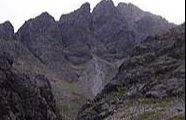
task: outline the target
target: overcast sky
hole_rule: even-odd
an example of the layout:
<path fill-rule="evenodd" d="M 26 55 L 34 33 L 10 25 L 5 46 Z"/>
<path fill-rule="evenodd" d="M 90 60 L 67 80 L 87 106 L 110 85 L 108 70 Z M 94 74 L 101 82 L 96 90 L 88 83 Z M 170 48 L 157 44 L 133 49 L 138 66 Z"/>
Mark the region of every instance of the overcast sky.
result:
<path fill-rule="evenodd" d="M 11 22 L 14 26 L 16 31 L 26 20 L 27 20 L 36 16 L 45 11 L 49 12 L 57 21 L 60 17 L 62 13 L 63 14 L 71 12 L 80 7 L 82 3 L 88 2 L 90 3 L 92 8 L 101 0 L 0 0 L 0 23 L 2 23 L 7 20 L 11 21 Z M 119 2 L 133 3 L 142 9 L 146 11 L 149 11 L 155 14 L 161 15 L 171 22 L 173 22 L 177 24 L 182 24 L 185 20 L 185 0 L 113 0 L 116 6 Z"/>

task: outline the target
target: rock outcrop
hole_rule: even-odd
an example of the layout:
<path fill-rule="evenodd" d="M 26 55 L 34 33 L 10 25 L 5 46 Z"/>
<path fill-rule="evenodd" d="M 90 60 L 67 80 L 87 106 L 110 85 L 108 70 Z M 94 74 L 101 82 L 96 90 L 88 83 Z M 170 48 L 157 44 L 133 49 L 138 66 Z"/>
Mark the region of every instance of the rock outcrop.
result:
<path fill-rule="evenodd" d="M 133 4 L 119 3 L 118 6 L 113 5 L 115 4 L 110 0 L 103 0 L 94 8 L 92 13 L 93 19 L 93 28 L 95 36 L 98 42 L 97 48 L 97 52 L 96 50 L 98 56 L 109 61 L 114 61 L 120 59 L 127 56 L 128 54 L 135 45 L 141 41 L 143 41 L 147 36 L 156 34 L 165 31 L 174 26 L 164 19 L 162 17 L 154 15 L 150 13 L 143 11 L 134 5 Z"/>
<path fill-rule="evenodd" d="M 0 24 L 0 38 L 3 39 L 12 39 L 14 36 L 14 29 L 12 25 L 8 20 L 7 22 L 6 22 L 2 24 Z"/>
<path fill-rule="evenodd" d="M 44 13 L 34 19 L 31 19 L 24 24 L 18 31 L 16 35 L 18 40 L 22 42 L 36 58 L 37 58 L 44 64 L 51 64 L 50 60 L 51 61 L 55 61 L 56 58 L 57 60 L 56 56 L 60 56 L 62 53 L 61 50 L 62 48 L 63 47 L 59 46 L 62 40 L 58 27 L 58 26 L 53 17 L 51 16 L 46 12 Z M 59 53 L 61 52 L 61 54 Z"/>
<path fill-rule="evenodd" d="M 91 23 L 92 19 L 90 11 L 90 5 L 89 3 L 85 3 L 77 10 L 71 13 L 66 15 L 62 15 L 59 22 L 60 30 L 63 40 L 65 48 L 64 50 L 65 58 L 70 62 L 75 65 L 78 65 L 83 64 L 92 59 L 91 51 L 90 49 L 91 45 L 90 43 L 93 38 L 93 37 L 91 34 Z"/>
<path fill-rule="evenodd" d="M 185 98 L 185 32 L 185 24 L 176 28 L 172 29 L 168 32 L 163 34 L 148 38 L 140 44 L 136 46 L 130 56 L 124 60 L 122 65 L 120 66 L 118 74 L 112 80 L 96 98 L 92 101 L 88 101 L 86 105 L 83 106 L 78 116 L 78 120 L 101 120 L 105 119 L 110 120 L 119 120 L 123 119 L 128 120 L 132 119 L 136 120 L 153 119 L 151 120 L 165 119 L 167 120 L 175 118 L 179 118 L 184 119 L 185 107 L 184 96 Z"/>
<path fill-rule="evenodd" d="M 117 7 L 118 10 L 125 19 L 129 22 L 130 26 L 133 26 L 135 29 L 137 36 L 137 40 L 139 43 L 142 39 L 143 41 L 147 36 L 160 33 L 167 31 L 167 28 L 171 28 L 175 25 L 173 24 L 171 24 L 166 20 L 160 16 L 155 15 L 151 13 L 144 11 L 139 8 L 131 3 L 125 4 L 127 3 L 119 3 Z"/>
<path fill-rule="evenodd" d="M 1 52 L 5 52 L 11 55 L 14 59 L 14 63 L 13 67 L 19 70 L 19 71 L 27 73 L 33 71 L 36 73 L 41 73 L 41 70 L 38 70 L 43 68 L 43 67 L 42 63 L 35 57 L 21 41 L 17 40 L 14 33 L 14 29 L 10 22 L 6 22 L 2 24 L 0 24 L 0 50 Z"/>
<path fill-rule="evenodd" d="M 41 75 L 37 75 L 33 77 L 31 77 L 25 74 L 23 74 L 12 68 L 13 63 L 13 59 L 9 54 L 3 53 L 1 51 L 0 56 L 0 109 L 0 120 L 59 120 L 59 116 L 57 114 L 55 101 L 53 97 L 53 95 L 51 91 L 51 87 L 49 82 L 45 77 Z"/>
<path fill-rule="evenodd" d="M 125 56 L 135 44 L 135 36 L 134 31 L 130 28 L 127 20 L 123 17 L 122 16 L 111 0 L 103 0 L 94 8 L 92 13 L 93 19 L 93 27 L 95 36 L 98 42 L 96 54 L 103 59 L 105 59 L 108 61 L 114 61 L 120 59 Z"/>

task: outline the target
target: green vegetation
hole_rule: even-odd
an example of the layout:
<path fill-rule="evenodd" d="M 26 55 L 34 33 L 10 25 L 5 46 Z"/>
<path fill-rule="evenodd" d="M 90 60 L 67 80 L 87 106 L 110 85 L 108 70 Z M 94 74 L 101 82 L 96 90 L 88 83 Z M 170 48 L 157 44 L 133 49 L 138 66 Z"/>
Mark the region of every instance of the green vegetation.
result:
<path fill-rule="evenodd" d="M 58 105 L 58 110 L 59 108 L 60 114 L 61 116 L 66 117 L 70 119 L 72 119 L 76 117 L 79 109 L 80 109 L 80 105 L 77 104 L 72 102 L 73 101 L 69 101 L 69 103 L 64 104 L 66 103 L 60 103 L 62 104 Z"/>
<path fill-rule="evenodd" d="M 170 106 L 173 98 L 167 98 L 169 97 L 161 99 L 151 98 L 140 98 L 139 101 L 141 104 L 152 105 L 156 107 L 159 107 L 164 108 L 169 106 L 169 104 Z"/>
<path fill-rule="evenodd" d="M 155 119 L 156 115 L 156 113 L 154 112 L 147 112 L 145 113 L 144 113 L 138 116 L 137 120 L 151 120 Z"/>
<path fill-rule="evenodd" d="M 70 83 L 63 80 L 54 80 L 56 81 L 52 83 L 52 86 L 56 87 L 53 90 L 55 94 L 57 105 L 58 111 L 59 111 L 61 116 L 66 120 L 70 120 L 74 119 L 77 115 L 78 111 L 80 108 L 82 104 L 82 103 L 87 99 L 79 94 L 80 92 L 80 88 L 77 83 Z"/>
<path fill-rule="evenodd" d="M 116 99 L 119 97 L 124 96 L 126 92 L 126 88 L 125 87 L 122 87 L 118 88 L 118 90 L 110 93 L 104 97 L 107 97 L 104 99 L 113 99 L 111 100 Z"/>
<path fill-rule="evenodd" d="M 80 88 L 77 83 L 69 83 L 64 81 L 60 81 L 63 83 L 61 83 L 64 89 L 70 92 L 75 93 L 79 92 L 80 90 Z"/>
<path fill-rule="evenodd" d="M 143 98 L 134 99 L 126 100 L 123 105 L 124 106 L 125 106 L 123 110 L 126 113 L 120 113 L 125 115 L 127 114 L 134 115 L 134 117 L 138 120 L 159 120 L 165 118 L 166 115 L 172 115 L 172 113 L 169 113 L 170 109 L 172 109 L 172 106 L 176 106 L 184 101 L 184 98 L 173 97 L 161 98 L 163 99 L 147 98 L 143 97 Z M 184 116 L 178 115 L 180 116 L 176 116 L 168 120 L 184 120 Z M 136 111 L 136 109 L 140 110 L 141 111 Z M 178 114 L 179 113 L 174 113 L 174 115 Z M 123 116 L 124 119 L 127 116 Z"/>
<path fill-rule="evenodd" d="M 185 116 L 183 115 L 178 115 L 176 116 L 175 116 L 169 119 L 170 120 L 185 120 Z"/>

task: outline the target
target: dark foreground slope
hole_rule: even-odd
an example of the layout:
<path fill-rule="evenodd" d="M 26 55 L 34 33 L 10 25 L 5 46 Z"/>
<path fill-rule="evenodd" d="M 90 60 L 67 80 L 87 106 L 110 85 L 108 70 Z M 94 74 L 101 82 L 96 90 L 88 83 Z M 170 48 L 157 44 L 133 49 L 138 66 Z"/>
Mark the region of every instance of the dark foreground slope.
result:
<path fill-rule="evenodd" d="M 116 76 L 94 100 L 87 102 L 87 104 L 83 106 L 78 116 L 78 120 L 132 120 L 143 120 L 147 119 L 152 120 L 158 120 L 162 119 L 167 120 L 171 120 L 184 119 L 185 107 L 185 46 L 185 24 L 163 34 L 152 37 L 148 37 L 142 44 L 136 46 L 133 52 L 130 57 L 125 59 L 123 63 L 120 67 L 119 72 Z"/>
<path fill-rule="evenodd" d="M 59 120 L 56 109 L 55 101 L 52 94 L 51 89 L 50 83 L 49 82 L 45 77 L 41 75 L 29 76 L 18 71 L 12 68 L 13 60 L 13 58 L 8 54 L 0 52 L 0 120 Z"/>

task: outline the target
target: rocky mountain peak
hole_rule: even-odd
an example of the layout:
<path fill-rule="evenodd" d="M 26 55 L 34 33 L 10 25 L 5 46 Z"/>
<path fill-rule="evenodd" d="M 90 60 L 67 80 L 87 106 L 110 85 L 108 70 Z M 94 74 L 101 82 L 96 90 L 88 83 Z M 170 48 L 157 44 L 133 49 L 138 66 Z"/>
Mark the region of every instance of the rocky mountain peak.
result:
<path fill-rule="evenodd" d="M 55 23 L 55 21 L 54 17 L 52 17 L 49 13 L 45 12 L 41 13 L 40 15 L 33 19 L 31 19 L 25 22 L 25 24 L 21 27 L 19 31 L 26 27 L 27 29 L 29 27 L 33 29 L 36 28 L 42 28 L 46 26 L 50 26 L 50 25 Z"/>
<path fill-rule="evenodd" d="M 138 34 L 138 38 L 139 37 L 137 41 L 140 41 L 147 37 L 147 36 L 152 35 L 155 33 L 156 34 L 163 32 L 164 32 L 169 29 L 175 26 L 175 25 L 168 22 L 167 20 L 160 16 L 152 14 L 152 13 L 145 11 L 141 10 L 140 8 L 136 6 L 131 3 L 122 3 L 122 2 L 118 4 L 117 8 L 121 16 L 125 18 L 127 22 L 137 30 L 137 32 L 141 34 L 140 38 Z"/>
<path fill-rule="evenodd" d="M 131 3 L 124 3 L 122 2 L 118 4 L 117 8 L 120 13 L 129 21 L 134 22 L 139 20 L 146 15 L 148 14 L 136 6 Z"/>
<path fill-rule="evenodd" d="M 81 19 L 86 19 L 88 17 L 89 18 L 91 14 L 90 12 L 91 8 L 90 7 L 90 3 L 87 2 L 83 4 L 80 8 L 69 14 L 63 15 L 61 17 L 59 21 L 61 22 L 59 23 L 62 23 L 66 21 L 72 21 L 78 19 L 78 20 Z"/>
<path fill-rule="evenodd" d="M 63 38 L 63 40 L 67 46 L 70 44 L 77 44 L 73 41 L 78 41 L 78 43 L 81 41 L 87 40 L 87 38 L 83 36 L 88 36 L 86 35 L 81 35 L 90 31 L 91 22 L 92 20 L 92 16 L 90 10 L 90 4 L 88 3 L 84 3 L 80 8 L 69 14 L 63 15 L 62 15 L 59 22 L 60 30 L 62 34 Z"/>
<path fill-rule="evenodd" d="M 136 9 L 143 11 L 140 9 L 140 8 L 135 5 L 131 3 L 127 3 L 121 2 L 116 6 L 119 7 L 124 8 L 128 8 L 133 9 L 131 8 Z"/>
<path fill-rule="evenodd" d="M 87 2 L 83 4 L 80 8 L 80 10 L 87 12 L 90 12 L 91 8 L 90 7 L 90 3 Z"/>
<path fill-rule="evenodd" d="M 103 27 L 103 25 L 108 23 L 109 26 L 109 23 L 111 27 L 112 26 L 111 23 L 115 21 L 116 22 L 121 20 L 121 15 L 120 15 L 118 10 L 116 8 L 112 0 L 103 0 L 99 3 L 98 3 L 96 7 L 94 8 L 92 13 L 94 25 L 94 29 L 101 29 L 99 28 Z"/>
<path fill-rule="evenodd" d="M 44 12 L 42 13 L 38 16 L 35 18 L 33 18 L 25 22 L 25 24 L 19 29 L 18 34 L 19 32 L 20 31 L 24 29 L 24 31 L 28 30 L 30 28 L 32 30 L 38 31 L 35 29 L 39 29 L 43 28 L 47 27 L 46 28 L 50 26 L 53 26 L 55 24 L 55 20 L 54 17 L 53 17 L 49 14 L 50 13 Z"/>
<path fill-rule="evenodd" d="M 7 21 L 3 23 L 2 26 L 4 26 L 6 28 L 14 29 L 12 23 L 11 25 L 10 21 Z"/>
<path fill-rule="evenodd" d="M 14 34 L 14 28 L 12 24 L 8 21 L 4 22 L 6 23 L 0 24 L 0 38 L 9 39 L 13 38 Z"/>
<path fill-rule="evenodd" d="M 139 12 L 137 13 L 142 12 L 144 11 L 142 10 L 138 7 L 135 5 L 131 3 L 126 3 L 120 2 L 117 6 L 118 10 L 121 11 L 119 10 L 124 11 L 125 9 L 126 12 L 130 12 L 128 13 L 129 15 L 131 11 L 132 12 Z"/>
<path fill-rule="evenodd" d="M 20 28 L 16 34 L 17 39 L 23 43 L 29 50 L 40 62 L 44 63 L 48 63 L 49 60 L 50 62 L 49 58 L 43 60 L 43 57 L 48 56 L 46 55 L 48 50 L 52 51 L 52 48 L 54 48 L 54 44 L 57 46 L 56 44 L 60 44 L 58 43 L 61 42 L 61 35 L 59 31 L 57 23 L 55 20 L 49 13 L 45 12 L 35 18 L 29 20 L 25 22 L 25 24 Z M 41 46 L 45 46 L 46 47 L 41 47 Z"/>
<path fill-rule="evenodd" d="M 42 14 L 40 15 L 35 19 L 39 19 L 49 21 L 50 20 L 51 21 L 55 21 L 54 17 L 53 17 L 47 12 L 42 12 L 44 13 L 40 13 Z"/>
<path fill-rule="evenodd" d="M 111 0 L 102 0 L 98 5 L 106 6 L 110 6 L 113 7 L 114 5 L 113 1 Z"/>
<path fill-rule="evenodd" d="M 35 37 L 42 36 L 40 35 L 45 35 L 45 36 L 49 33 L 55 34 L 55 36 L 59 36 L 57 34 L 59 33 L 58 30 L 57 24 L 55 20 L 49 13 L 45 12 L 33 19 L 31 19 L 25 22 L 25 24 L 19 29 L 17 33 L 18 39 L 20 39 L 22 41 L 29 41 Z"/>
<path fill-rule="evenodd" d="M 97 14 L 98 13 L 103 14 L 103 12 L 106 16 L 107 15 L 111 14 L 115 12 L 115 6 L 112 0 L 103 0 L 98 4 L 97 5 L 93 10 L 93 14 Z"/>
<path fill-rule="evenodd" d="M 90 10 L 90 4 L 88 3 L 84 3 L 80 8 L 69 14 L 63 15 L 61 17 L 59 23 L 60 32 L 61 32 L 63 40 L 63 44 L 65 47 L 65 58 L 70 62 L 74 64 L 79 64 L 86 61 L 90 60 L 91 58 L 90 50 L 86 44 L 88 44 L 90 40 L 91 25 L 92 17 Z"/>

